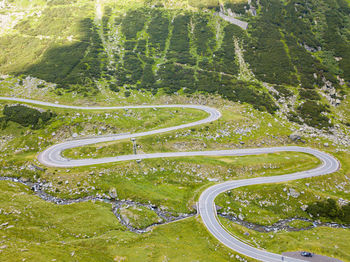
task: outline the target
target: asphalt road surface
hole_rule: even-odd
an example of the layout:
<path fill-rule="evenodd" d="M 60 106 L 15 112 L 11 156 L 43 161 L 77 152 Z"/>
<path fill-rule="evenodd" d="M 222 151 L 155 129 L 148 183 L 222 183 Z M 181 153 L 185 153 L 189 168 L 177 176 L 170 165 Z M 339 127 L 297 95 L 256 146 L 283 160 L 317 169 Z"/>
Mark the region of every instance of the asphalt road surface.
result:
<path fill-rule="evenodd" d="M 122 161 L 127 161 L 140 159 L 161 158 L 195 156 L 239 156 L 254 155 L 287 151 L 308 153 L 320 159 L 321 165 L 311 170 L 278 176 L 262 177 L 224 182 L 213 186 L 207 189 L 201 194 L 198 205 L 200 214 L 205 225 L 211 234 L 217 238 L 222 244 L 235 251 L 244 255 L 258 260 L 271 262 L 284 261 L 304 261 L 295 258 L 285 257 L 281 255 L 268 252 L 251 246 L 241 241 L 226 231 L 220 223 L 218 219 L 214 201 L 217 196 L 224 192 L 238 187 L 261 184 L 283 182 L 310 177 L 313 177 L 332 173 L 338 170 L 340 166 L 339 162 L 332 156 L 326 153 L 310 148 L 293 146 L 279 147 L 225 150 L 161 153 L 127 155 L 95 159 L 86 159 L 74 160 L 64 158 L 61 153 L 67 149 L 103 142 L 114 141 L 151 135 L 167 132 L 199 125 L 212 122 L 220 118 L 221 114 L 218 110 L 206 106 L 196 105 L 164 105 L 132 106 L 108 107 L 86 107 L 62 105 L 54 103 L 43 102 L 34 100 L 9 97 L 0 97 L 0 100 L 5 100 L 61 108 L 80 110 L 99 110 L 149 108 L 190 108 L 206 111 L 209 115 L 207 118 L 187 124 L 132 134 L 119 134 L 108 136 L 79 139 L 65 142 L 51 146 L 39 154 L 38 159 L 43 165 L 54 167 L 71 167 L 84 166 Z"/>

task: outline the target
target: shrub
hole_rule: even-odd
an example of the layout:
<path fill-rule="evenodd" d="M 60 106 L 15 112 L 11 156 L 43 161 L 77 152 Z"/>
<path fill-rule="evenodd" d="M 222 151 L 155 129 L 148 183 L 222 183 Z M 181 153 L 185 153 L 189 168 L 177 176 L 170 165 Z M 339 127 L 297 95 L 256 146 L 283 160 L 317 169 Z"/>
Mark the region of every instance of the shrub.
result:
<path fill-rule="evenodd" d="M 122 33 L 123 33 L 127 40 L 134 39 L 136 38 L 138 32 L 142 30 L 146 21 L 145 12 L 144 8 L 139 10 L 134 10 L 128 11 L 122 22 Z"/>
<path fill-rule="evenodd" d="M 300 89 L 299 91 L 300 97 L 301 99 L 310 100 L 320 100 L 321 98 L 320 96 L 315 90 L 311 89 Z"/>
<path fill-rule="evenodd" d="M 110 89 L 115 92 L 119 92 L 120 90 L 115 83 L 111 83 L 109 86 Z"/>
<path fill-rule="evenodd" d="M 190 20 L 191 16 L 187 14 L 185 15 L 180 15 L 175 18 L 173 24 L 174 27 L 170 43 L 169 51 L 167 55 L 168 59 L 172 59 L 179 63 L 193 65 L 195 64 L 195 60 L 190 53 L 190 43 L 189 32 Z"/>
<path fill-rule="evenodd" d="M 326 127 L 326 128 L 331 126 L 333 125 L 329 123 L 329 118 L 322 114 L 329 111 L 325 106 L 314 101 L 306 101 L 297 108 L 298 114 L 299 112 L 300 117 L 304 119 L 306 124 L 307 124 L 314 127 L 321 128 Z"/>
<path fill-rule="evenodd" d="M 350 223 L 350 203 L 342 207 L 339 206 L 337 202 L 333 199 L 330 198 L 325 200 L 309 204 L 308 208 L 305 210 L 314 217 L 321 217 L 325 218 L 330 219 L 333 221 L 338 220 L 342 221 L 340 222 Z"/>
<path fill-rule="evenodd" d="M 9 106 L 6 105 L 3 110 L 4 119 L 6 122 L 9 121 L 15 122 L 23 126 L 28 127 L 26 126 L 31 126 L 34 128 L 38 128 L 42 126 L 47 123 L 50 119 L 56 115 L 57 114 L 50 112 L 52 111 L 41 112 L 35 109 L 24 106 L 23 105 Z"/>
<path fill-rule="evenodd" d="M 276 85 L 278 86 L 274 86 L 274 89 L 280 93 L 278 94 L 284 97 L 289 97 L 293 95 L 293 92 L 288 89 L 285 87 L 281 85 Z"/>
<path fill-rule="evenodd" d="M 154 50 L 153 54 L 156 55 L 163 52 L 165 48 L 166 41 L 168 37 L 169 31 L 169 19 L 166 14 L 166 13 L 156 9 L 152 13 L 152 19 L 148 27 L 147 33 L 149 34 L 149 46 L 151 50 L 154 49 Z"/>

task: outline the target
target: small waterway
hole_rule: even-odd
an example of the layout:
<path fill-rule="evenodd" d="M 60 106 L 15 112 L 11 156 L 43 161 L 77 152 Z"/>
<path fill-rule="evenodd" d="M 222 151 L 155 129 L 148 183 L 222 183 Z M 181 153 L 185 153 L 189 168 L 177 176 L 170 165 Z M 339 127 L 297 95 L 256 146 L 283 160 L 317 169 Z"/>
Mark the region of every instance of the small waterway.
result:
<path fill-rule="evenodd" d="M 129 230 L 136 233 L 144 233 L 148 231 L 153 227 L 157 225 L 165 224 L 191 217 L 195 215 L 194 213 L 181 213 L 176 216 L 174 216 L 171 212 L 165 211 L 156 206 L 157 205 L 139 203 L 134 201 L 128 200 L 119 200 L 108 198 L 99 197 L 93 196 L 89 196 L 81 198 L 73 199 L 64 199 L 53 196 L 49 194 L 42 190 L 43 184 L 42 182 L 35 182 L 25 181 L 17 178 L 9 177 L 0 177 L 0 181 L 9 181 L 22 184 L 28 186 L 35 194 L 43 200 L 47 202 L 53 203 L 59 205 L 67 205 L 75 203 L 79 203 L 91 201 L 99 201 L 112 204 L 112 211 L 121 224 L 125 226 Z M 161 218 L 162 218 L 162 222 L 155 223 L 143 229 L 139 229 L 135 228 L 125 221 L 118 212 L 124 205 L 131 206 L 142 206 L 147 208 L 153 211 Z"/>
<path fill-rule="evenodd" d="M 183 219 L 194 216 L 194 213 L 182 213 L 175 216 L 169 212 L 161 209 L 155 205 L 151 204 L 145 204 L 129 200 L 121 200 L 92 196 L 74 199 L 63 199 L 51 195 L 42 190 L 43 184 L 42 182 L 35 182 L 25 181 L 17 178 L 9 177 L 0 177 L 0 181 L 9 181 L 22 184 L 27 186 L 39 197 L 45 201 L 60 205 L 67 205 L 77 203 L 92 201 L 99 201 L 111 204 L 113 213 L 122 225 L 123 225 L 129 230 L 136 233 L 143 233 L 147 232 L 157 225 L 165 224 Z M 350 225 L 347 225 L 329 222 L 314 221 L 310 219 L 297 217 L 281 220 L 269 226 L 261 225 L 245 221 L 231 215 L 223 214 L 219 212 L 218 215 L 247 228 L 260 232 L 266 232 L 279 231 L 283 230 L 288 232 L 309 230 L 318 227 L 344 228 L 349 230 Z M 155 223 L 143 229 L 137 229 L 124 220 L 118 211 L 125 205 L 130 206 L 143 206 L 155 212 L 162 220 L 162 222 Z M 310 226 L 299 228 L 290 226 L 289 223 L 293 221 L 311 222 Z"/>

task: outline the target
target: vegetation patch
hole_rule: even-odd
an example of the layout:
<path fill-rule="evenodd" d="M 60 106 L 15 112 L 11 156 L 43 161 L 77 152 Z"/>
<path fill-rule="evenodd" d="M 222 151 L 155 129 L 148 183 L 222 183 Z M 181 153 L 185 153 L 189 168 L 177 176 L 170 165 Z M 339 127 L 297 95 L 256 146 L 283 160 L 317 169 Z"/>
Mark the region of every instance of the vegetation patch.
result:
<path fill-rule="evenodd" d="M 52 118 L 57 115 L 49 110 L 42 112 L 38 110 L 25 106 L 21 105 L 9 106 L 5 105 L 3 112 L 4 117 L 0 118 L 0 122 L 2 122 L 2 128 L 6 127 L 8 121 L 15 122 L 25 127 L 30 126 L 35 129 L 39 128 L 47 124 Z"/>
<path fill-rule="evenodd" d="M 151 225 L 163 222 L 163 219 L 160 217 L 153 211 L 143 206 L 133 206 L 123 205 L 118 211 L 125 223 L 137 229 L 143 229 Z"/>
<path fill-rule="evenodd" d="M 344 223 L 350 224 L 350 203 L 340 206 L 334 199 L 330 198 L 325 200 L 309 204 L 307 209 L 306 210 L 312 217 L 319 218 L 324 218 L 329 219 L 332 221 L 340 221 Z"/>

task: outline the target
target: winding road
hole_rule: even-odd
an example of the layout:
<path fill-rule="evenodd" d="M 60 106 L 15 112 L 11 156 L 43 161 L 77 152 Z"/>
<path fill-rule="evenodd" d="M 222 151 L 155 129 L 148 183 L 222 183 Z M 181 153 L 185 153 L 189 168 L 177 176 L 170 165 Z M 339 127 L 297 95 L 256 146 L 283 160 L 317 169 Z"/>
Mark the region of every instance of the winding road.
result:
<path fill-rule="evenodd" d="M 263 177 L 248 179 L 230 181 L 214 185 L 206 189 L 200 196 L 198 206 L 200 215 L 209 232 L 223 244 L 229 248 L 248 257 L 263 261 L 271 262 L 284 261 L 303 261 L 297 259 L 286 257 L 255 248 L 241 241 L 226 231 L 220 223 L 218 219 L 214 201 L 217 196 L 224 192 L 235 188 L 252 185 L 283 182 L 310 177 L 318 176 L 332 173 L 338 170 L 340 166 L 339 162 L 332 156 L 326 153 L 310 148 L 294 146 L 229 150 L 201 151 L 185 152 L 160 153 L 129 155 L 95 159 L 86 159 L 74 160 L 64 158 L 61 153 L 66 149 L 98 143 L 139 137 L 167 132 L 199 125 L 215 121 L 221 117 L 221 113 L 216 109 L 205 106 L 197 105 L 159 105 L 107 107 L 89 107 L 71 106 L 20 98 L 8 97 L 0 97 L 0 100 L 19 102 L 51 107 L 72 109 L 79 110 L 100 110 L 123 109 L 162 108 L 191 108 L 205 111 L 209 114 L 208 118 L 187 124 L 154 130 L 132 134 L 115 135 L 74 140 L 65 142 L 51 146 L 39 154 L 38 159 L 43 165 L 54 167 L 71 167 L 84 166 L 107 163 L 119 161 L 125 161 L 141 159 L 177 157 L 196 156 L 241 156 L 262 154 L 288 151 L 293 152 L 301 152 L 310 154 L 320 159 L 321 165 L 311 170 L 277 176 Z"/>

